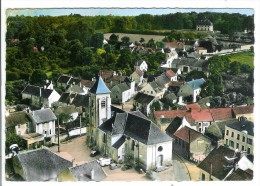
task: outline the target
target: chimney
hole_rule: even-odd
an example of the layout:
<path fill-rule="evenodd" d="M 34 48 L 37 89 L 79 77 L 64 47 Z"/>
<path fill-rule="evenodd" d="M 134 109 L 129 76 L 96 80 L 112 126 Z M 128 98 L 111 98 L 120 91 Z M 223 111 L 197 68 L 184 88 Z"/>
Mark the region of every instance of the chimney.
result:
<path fill-rule="evenodd" d="M 94 169 L 92 169 L 91 172 L 91 180 L 94 180 Z"/>

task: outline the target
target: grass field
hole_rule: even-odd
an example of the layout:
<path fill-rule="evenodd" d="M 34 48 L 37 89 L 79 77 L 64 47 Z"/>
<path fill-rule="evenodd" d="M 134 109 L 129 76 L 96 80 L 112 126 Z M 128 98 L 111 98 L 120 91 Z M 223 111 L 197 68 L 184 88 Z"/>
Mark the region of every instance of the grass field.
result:
<path fill-rule="evenodd" d="M 251 66 L 252 67 L 254 67 L 254 53 L 252 52 L 239 52 L 239 53 L 227 55 L 230 58 L 231 62 L 237 61 L 243 64 L 247 64 Z"/>
<path fill-rule="evenodd" d="M 153 38 L 156 41 L 162 41 L 162 39 L 166 36 L 156 35 L 148 35 L 136 34 L 120 33 L 114 33 L 119 36 L 119 41 L 121 41 L 121 38 L 125 36 L 128 36 L 129 37 L 131 42 L 135 42 L 135 41 L 139 42 L 140 40 L 140 38 L 144 38 L 145 42 L 147 42 L 151 39 Z M 112 33 L 107 33 L 103 35 L 106 39 L 110 39 L 109 38 Z"/>

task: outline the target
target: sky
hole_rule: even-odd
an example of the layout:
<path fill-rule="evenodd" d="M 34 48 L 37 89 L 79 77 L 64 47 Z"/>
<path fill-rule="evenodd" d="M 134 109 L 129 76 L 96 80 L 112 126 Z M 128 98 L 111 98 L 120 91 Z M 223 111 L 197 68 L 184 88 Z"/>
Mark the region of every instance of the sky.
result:
<path fill-rule="evenodd" d="M 233 13 L 237 13 L 249 15 L 253 15 L 255 10 L 251 9 L 218 9 L 176 9 L 178 8 L 172 9 L 168 8 L 162 9 L 129 9 L 122 9 L 124 8 L 118 9 L 108 9 L 110 8 L 102 9 L 98 8 L 94 9 L 93 8 L 85 9 L 68 9 L 70 8 L 64 9 L 65 8 L 61 9 L 9 9 L 6 11 L 6 15 L 9 16 L 23 15 L 26 16 L 36 16 L 45 15 L 56 16 L 74 14 L 80 14 L 83 16 L 89 16 L 106 15 L 127 16 L 134 16 L 142 14 L 148 14 L 157 15 L 173 13 L 180 12 L 184 13 L 186 12 L 190 12 L 194 11 L 198 13 L 203 12 L 218 12 Z"/>

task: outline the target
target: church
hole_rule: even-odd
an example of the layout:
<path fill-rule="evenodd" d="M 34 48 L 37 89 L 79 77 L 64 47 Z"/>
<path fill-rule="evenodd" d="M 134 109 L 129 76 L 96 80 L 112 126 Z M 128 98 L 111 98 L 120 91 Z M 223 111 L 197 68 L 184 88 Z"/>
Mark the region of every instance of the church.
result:
<path fill-rule="evenodd" d="M 105 84 L 101 77 L 98 77 L 92 88 L 90 89 L 89 104 L 90 126 L 87 135 L 87 145 L 100 151 L 102 155 L 111 157 L 115 161 L 130 164 L 135 167 L 139 167 L 145 170 L 167 165 L 171 165 L 172 159 L 172 140 L 166 133 L 161 131 L 157 126 L 144 115 L 141 112 L 137 111 L 126 112 L 111 105 L 110 91 Z"/>

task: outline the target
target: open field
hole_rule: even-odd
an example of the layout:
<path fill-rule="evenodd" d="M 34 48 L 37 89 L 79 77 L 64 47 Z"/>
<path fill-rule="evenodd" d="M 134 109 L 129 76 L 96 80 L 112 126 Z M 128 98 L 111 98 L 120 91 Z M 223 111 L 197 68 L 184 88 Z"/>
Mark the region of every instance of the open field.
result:
<path fill-rule="evenodd" d="M 128 36 L 129 37 L 131 42 L 135 42 L 135 41 L 139 42 L 140 40 L 140 38 L 144 38 L 145 42 L 147 42 L 151 39 L 153 38 L 156 41 L 162 41 L 162 39 L 166 36 L 156 35 L 150 35 L 136 34 L 120 33 L 114 33 L 119 36 L 119 41 L 121 41 L 121 38 L 125 36 Z M 110 39 L 109 38 L 112 33 L 107 33 L 103 35 L 106 39 Z"/>
<path fill-rule="evenodd" d="M 252 68 L 254 65 L 254 53 L 252 52 L 239 52 L 237 53 L 228 55 L 226 55 L 230 58 L 231 62 L 237 61 L 243 64 L 247 64 L 251 66 Z"/>

